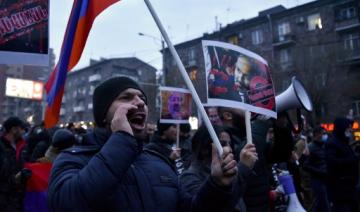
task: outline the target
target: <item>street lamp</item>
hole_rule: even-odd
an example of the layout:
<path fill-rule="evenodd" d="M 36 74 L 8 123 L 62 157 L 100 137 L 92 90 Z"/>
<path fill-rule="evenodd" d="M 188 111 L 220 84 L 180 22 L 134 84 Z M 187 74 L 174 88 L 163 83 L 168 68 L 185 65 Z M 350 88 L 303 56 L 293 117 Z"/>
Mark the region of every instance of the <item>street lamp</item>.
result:
<path fill-rule="evenodd" d="M 162 68 L 161 73 L 162 77 L 161 78 L 160 83 L 163 87 L 164 83 L 164 69 L 165 65 L 164 61 L 165 47 L 165 43 L 163 39 L 161 38 L 163 37 L 159 38 L 158 37 L 151 35 L 147 34 L 140 32 L 139 31 L 138 35 L 141 36 L 152 38 L 155 41 L 161 42 L 162 61 Z"/>

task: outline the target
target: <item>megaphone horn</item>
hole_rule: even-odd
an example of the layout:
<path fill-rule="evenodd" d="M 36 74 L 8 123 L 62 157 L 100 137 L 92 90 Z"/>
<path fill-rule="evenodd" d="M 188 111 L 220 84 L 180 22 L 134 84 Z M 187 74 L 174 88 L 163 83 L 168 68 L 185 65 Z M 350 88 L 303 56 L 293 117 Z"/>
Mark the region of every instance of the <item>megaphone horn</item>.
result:
<path fill-rule="evenodd" d="M 309 96 L 302 83 L 294 76 L 293 78 L 292 76 L 292 82 L 290 86 L 283 92 L 277 96 L 276 95 L 275 102 L 276 100 L 277 113 L 279 113 L 285 111 L 289 109 L 294 109 L 298 108 L 298 109 L 302 108 L 309 112 L 313 111 L 313 105 L 311 100 Z"/>

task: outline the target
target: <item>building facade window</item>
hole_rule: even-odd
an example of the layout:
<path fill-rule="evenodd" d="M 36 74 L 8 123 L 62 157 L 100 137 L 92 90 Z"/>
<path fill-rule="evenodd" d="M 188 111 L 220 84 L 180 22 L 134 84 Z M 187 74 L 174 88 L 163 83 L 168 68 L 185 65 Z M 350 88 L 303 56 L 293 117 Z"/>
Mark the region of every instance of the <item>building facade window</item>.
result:
<path fill-rule="evenodd" d="M 346 7 L 348 8 L 343 8 L 339 9 L 336 13 L 336 20 L 344 20 L 354 18 L 357 16 L 357 11 L 355 7 Z"/>
<path fill-rule="evenodd" d="M 257 45 L 263 43 L 263 34 L 261 29 L 257 30 L 256 30 L 252 32 L 252 43 L 253 45 Z"/>
<path fill-rule="evenodd" d="M 94 89 L 95 91 L 95 86 L 91 85 L 89 91 L 89 95 L 93 95 Z"/>
<path fill-rule="evenodd" d="M 317 29 L 322 29 L 322 21 L 319 13 L 315 14 L 313 14 L 308 16 L 307 18 L 308 30 L 311 31 Z"/>
<path fill-rule="evenodd" d="M 194 47 L 193 47 L 189 49 L 188 56 L 189 61 L 195 60 L 196 58 L 196 52 Z"/>
<path fill-rule="evenodd" d="M 289 22 L 282 22 L 284 23 L 280 23 L 278 26 L 278 34 L 280 42 L 282 40 L 284 40 L 284 37 L 292 32 L 291 31 L 291 30 Z"/>
<path fill-rule="evenodd" d="M 286 71 L 291 71 L 291 70 L 293 63 L 292 57 L 291 50 L 290 48 L 286 48 L 284 49 L 280 49 L 277 53 L 277 59 L 279 66 L 279 71 L 288 72 Z"/>
<path fill-rule="evenodd" d="M 317 79 L 319 80 L 315 83 L 317 83 L 317 87 L 320 88 L 324 87 L 325 85 L 326 87 L 326 74 L 324 73 L 319 73 L 316 78 Z"/>
<path fill-rule="evenodd" d="M 353 108 L 354 116 L 356 117 L 360 116 L 360 100 L 357 100 L 353 102 Z"/>
<path fill-rule="evenodd" d="M 282 64 L 286 64 L 291 63 L 292 60 L 291 55 L 291 50 L 288 48 L 284 49 L 281 49 L 279 52 L 279 62 Z"/>
<path fill-rule="evenodd" d="M 140 76 L 142 76 L 142 70 L 140 69 L 137 70 L 137 75 Z"/>
<path fill-rule="evenodd" d="M 352 34 L 347 34 L 343 36 L 344 46 L 345 49 L 348 50 L 359 50 L 360 48 L 360 33 L 350 33 Z"/>

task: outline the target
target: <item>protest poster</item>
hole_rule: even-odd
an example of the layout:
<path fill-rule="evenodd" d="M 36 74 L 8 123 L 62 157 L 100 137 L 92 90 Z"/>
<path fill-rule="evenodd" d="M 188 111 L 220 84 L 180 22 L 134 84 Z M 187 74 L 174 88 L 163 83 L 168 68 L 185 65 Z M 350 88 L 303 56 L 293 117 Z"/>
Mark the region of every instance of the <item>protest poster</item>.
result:
<path fill-rule="evenodd" d="M 189 123 L 189 118 L 191 114 L 192 99 L 191 94 L 187 89 L 168 87 L 160 87 L 161 102 L 160 119 L 160 123 L 172 123 L 176 124 Z"/>
<path fill-rule="evenodd" d="M 204 40 L 202 43 L 204 58 L 204 64 L 206 76 L 206 80 L 207 104 L 215 106 L 230 107 L 265 115 L 276 118 L 275 93 L 267 61 L 260 56 L 246 49 L 231 44 L 215 41 L 210 41 Z"/>
<path fill-rule="evenodd" d="M 0 1 L 0 64 L 16 64 L 29 65 L 48 66 L 49 64 L 48 48 L 49 38 L 48 22 L 49 18 L 49 13 L 48 0 L 32 0 L 26 1 L 8 0 L 6 1 Z"/>

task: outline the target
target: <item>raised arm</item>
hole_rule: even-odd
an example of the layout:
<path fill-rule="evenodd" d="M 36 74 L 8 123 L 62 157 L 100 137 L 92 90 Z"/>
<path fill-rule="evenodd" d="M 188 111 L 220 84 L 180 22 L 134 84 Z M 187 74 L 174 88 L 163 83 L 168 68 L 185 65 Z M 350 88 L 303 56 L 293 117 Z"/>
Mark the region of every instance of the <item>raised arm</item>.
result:
<path fill-rule="evenodd" d="M 95 149 L 80 147 L 68 150 L 60 155 L 53 166 L 49 187 L 49 203 L 52 211 L 87 211 L 101 201 L 99 201 L 99 197 L 105 198 L 111 195 L 117 188 L 119 181 L 126 175 L 127 171 L 136 158 L 138 149 L 137 144 L 134 137 L 124 132 L 113 133 L 98 153 L 94 154 Z"/>

